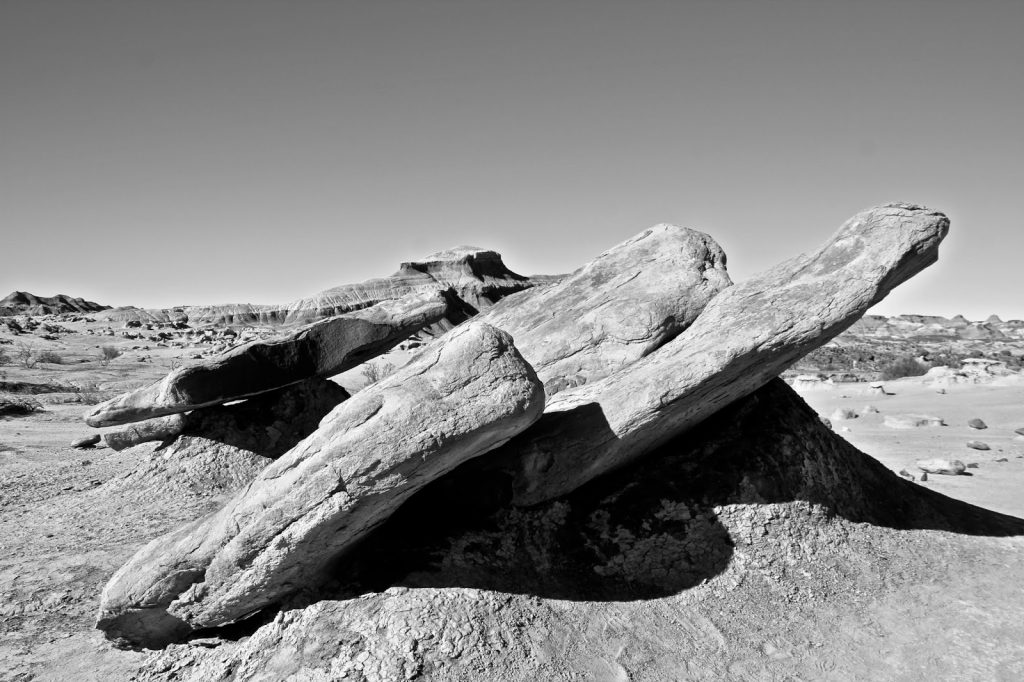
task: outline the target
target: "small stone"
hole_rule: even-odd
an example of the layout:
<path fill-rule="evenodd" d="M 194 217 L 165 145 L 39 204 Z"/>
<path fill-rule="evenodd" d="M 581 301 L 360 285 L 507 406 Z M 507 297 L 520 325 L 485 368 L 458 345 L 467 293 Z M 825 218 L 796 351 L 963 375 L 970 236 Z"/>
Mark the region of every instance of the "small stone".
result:
<path fill-rule="evenodd" d="M 966 470 L 966 466 L 959 460 L 950 460 L 939 458 L 924 460 L 919 460 L 916 464 L 918 468 L 927 473 L 949 475 L 957 475 L 961 474 Z"/>
<path fill-rule="evenodd" d="M 966 446 L 973 449 L 985 451 L 990 450 L 990 447 L 985 443 L 981 441 L 971 440 L 966 443 Z"/>
<path fill-rule="evenodd" d="M 925 482 L 928 480 L 928 476 L 927 472 L 921 474 L 920 480 L 921 482 Z"/>
<path fill-rule="evenodd" d="M 993 461 L 996 462 L 1008 462 L 1008 458 L 1003 457 L 1001 458 L 997 458 Z"/>
<path fill-rule="evenodd" d="M 100 442 L 101 438 L 100 434 L 94 434 L 94 435 L 74 440 L 71 444 L 71 447 L 81 449 L 91 448 Z"/>
<path fill-rule="evenodd" d="M 1019 428 L 1015 429 L 1015 433 L 1021 436 L 1024 436 L 1024 427 Z"/>
<path fill-rule="evenodd" d="M 975 469 L 979 468 L 979 464 L 976 462 L 970 462 L 972 463 L 967 463 L 966 466 L 969 469 Z"/>
<path fill-rule="evenodd" d="M 858 418 L 859 415 L 853 410 L 848 408 L 838 408 L 830 415 L 830 419 L 834 421 L 844 421 Z"/>
<path fill-rule="evenodd" d="M 945 395 L 947 392 L 945 388 L 940 388 L 936 390 L 936 393 L 941 395 Z"/>
<path fill-rule="evenodd" d="M 903 478 L 912 481 L 916 481 L 915 477 L 906 470 L 903 469 L 899 471 L 899 475 Z"/>
<path fill-rule="evenodd" d="M 968 427 L 975 429 L 980 430 L 988 428 L 984 421 L 979 418 L 973 418 L 968 421 Z"/>
<path fill-rule="evenodd" d="M 879 409 L 873 405 L 867 405 L 861 410 L 861 414 L 863 415 L 879 413 Z"/>

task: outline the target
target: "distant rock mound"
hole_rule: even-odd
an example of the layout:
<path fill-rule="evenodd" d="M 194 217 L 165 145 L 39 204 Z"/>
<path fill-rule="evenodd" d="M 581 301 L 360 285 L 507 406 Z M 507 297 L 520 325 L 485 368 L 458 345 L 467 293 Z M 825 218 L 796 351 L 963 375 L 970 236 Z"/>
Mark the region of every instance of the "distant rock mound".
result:
<path fill-rule="evenodd" d="M 129 321 L 165 323 L 183 319 L 192 325 L 213 324 L 299 324 L 358 310 L 409 295 L 451 290 L 466 307 L 466 313 L 470 315 L 489 307 L 505 296 L 538 285 L 558 280 L 555 276 L 524 277 L 508 269 L 497 252 L 470 246 L 461 246 L 431 254 L 424 259 L 401 263 L 398 271 L 387 277 L 372 279 L 359 283 L 343 285 L 282 305 L 234 304 L 202 306 L 184 306 L 162 309 L 145 309 L 126 307 L 107 310 L 94 316 L 95 320 L 123 323 Z"/>
<path fill-rule="evenodd" d="M 0 316 L 29 315 L 46 315 L 68 313 L 92 313 L 109 309 L 110 307 L 83 299 L 60 294 L 50 297 L 41 297 L 27 292 L 15 291 L 0 301 Z"/>

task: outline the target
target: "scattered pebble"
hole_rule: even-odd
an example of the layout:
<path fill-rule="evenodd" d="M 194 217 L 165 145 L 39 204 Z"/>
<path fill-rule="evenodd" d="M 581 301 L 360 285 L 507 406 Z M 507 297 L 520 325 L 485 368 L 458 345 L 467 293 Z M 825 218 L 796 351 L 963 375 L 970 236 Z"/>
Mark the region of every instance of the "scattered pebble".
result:
<path fill-rule="evenodd" d="M 966 467 L 970 469 L 975 469 L 979 468 L 979 464 L 976 462 L 971 462 L 966 464 Z"/>
<path fill-rule="evenodd" d="M 1019 428 L 1015 429 L 1015 433 L 1019 435 L 1024 436 L 1024 427 Z"/>
<path fill-rule="evenodd" d="M 1008 462 L 1008 458 L 1003 457 L 1001 458 L 997 458 L 992 461 L 996 462 Z"/>
<path fill-rule="evenodd" d="M 903 478 L 911 481 L 915 481 L 915 475 L 910 474 L 907 470 L 903 469 L 899 471 L 899 475 Z"/>
<path fill-rule="evenodd" d="M 861 414 L 864 415 L 868 414 L 879 413 L 879 409 L 872 405 L 867 405 L 861 410 Z"/>
<path fill-rule="evenodd" d="M 971 418 L 967 423 L 969 427 L 975 429 L 979 430 L 988 429 L 987 425 L 984 421 L 979 418 Z"/>
<path fill-rule="evenodd" d="M 838 408 L 830 415 L 830 419 L 834 421 L 841 421 L 855 419 L 859 416 L 853 409 L 847 408 Z"/>
<path fill-rule="evenodd" d="M 921 482 L 925 482 L 928 480 L 928 476 L 927 472 L 921 474 L 920 480 Z"/>
<path fill-rule="evenodd" d="M 990 450 L 990 446 L 981 441 L 971 440 L 966 443 L 967 447 L 972 449 L 985 451 Z"/>

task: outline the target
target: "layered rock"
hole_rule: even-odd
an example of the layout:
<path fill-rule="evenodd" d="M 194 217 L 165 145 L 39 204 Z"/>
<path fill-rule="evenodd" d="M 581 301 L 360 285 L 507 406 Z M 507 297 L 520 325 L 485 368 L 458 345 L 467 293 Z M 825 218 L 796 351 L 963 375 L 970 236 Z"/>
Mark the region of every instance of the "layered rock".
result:
<path fill-rule="evenodd" d="M 596 381 L 653 351 L 691 325 L 710 300 L 732 284 L 726 271 L 726 256 L 718 244 L 703 232 L 661 223 L 612 248 L 558 282 L 505 299 L 478 318 L 512 334 L 520 351 L 536 370 L 550 396 L 566 388 Z"/>
<path fill-rule="evenodd" d="M 316 432 L 263 471 L 246 489 L 217 513 L 150 543 L 117 572 L 104 591 L 98 624 L 108 635 L 151 644 L 166 641 L 196 628 L 221 625 L 244 617 L 315 581 L 327 564 L 386 518 L 414 492 L 465 461 L 498 446 L 535 421 L 544 409 L 543 385 L 515 349 L 508 334 L 481 323 L 469 323 L 424 349 L 412 363 L 337 407 Z"/>
<path fill-rule="evenodd" d="M 444 318 L 449 311 L 449 298 L 441 292 L 434 291 L 419 295 L 413 295 L 311 324 L 289 334 L 267 341 L 254 341 L 194 365 L 178 368 L 158 382 L 97 405 L 85 417 L 86 423 L 96 427 L 129 423 L 224 403 L 286 386 L 314 376 L 328 376 L 347 370 L 393 347 L 413 333 Z"/>
<path fill-rule="evenodd" d="M 802 255 L 722 292 L 710 302 L 691 327 L 660 349 L 601 381 L 560 393 L 550 400 L 541 421 L 487 461 L 505 469 L 514 477 L 514 497 L 518 504 L 532 504 L 561 496 L 592 479 L 645 454 L 761 386 L 805 354 L 842 332 L 898 285 L 935 261 L 950 221 L 942 214 L 912 205 L 894 204 L 863 211 L 846 222 L 827 244 L 811 255 Z"/>

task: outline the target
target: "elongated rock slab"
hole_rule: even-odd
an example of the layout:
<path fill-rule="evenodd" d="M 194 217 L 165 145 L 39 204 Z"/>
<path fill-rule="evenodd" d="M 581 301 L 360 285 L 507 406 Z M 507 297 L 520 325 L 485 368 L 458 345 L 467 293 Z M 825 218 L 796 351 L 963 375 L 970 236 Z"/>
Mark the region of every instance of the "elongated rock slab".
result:
<path fill-rule="evenodd" d="M 720 246 L 705 233 L 669 224 L 659 224 L 608 250 L 557 283 L 522 292 L 501 301 L 478 318 L 513 335 L 518 349 L 536 370 L 550 396 L 566 388 L 596 381 L 648 354 L 690 325 L 713 297 L 732 284 L 725 268 L 726 257 Z"/>
<path fill-rule="evenodd" d="M 149 543 L 112 577 L 104 592 L 97 625 L 112 637 L 150 644 L 164 643 L 193 629 L 219 625 L 241 619 L 316 580 L 323 568 L 385 519 L 419 488 L 465 461 L 498 446 L 533 423 L 544 410 L 543 385 L 514 347 L 510 335 L 483 323 L 471 322 L 429 345 L 410 364 L 338 406 L 322 422 L 318 430 L 264 470 L 251 484 L 218 512 Z"/>
<path fill-rule="evenodd" d="M 266 341 L 255 341 L 199 364 L 180 368 L 171 372 L 158 382 L 99 404 L 85 416 L 85 422 L 94 427 L 124 424 L 224 403 L 283 387 L 314 376 L 329 376 L 357 366 L 367 359 L 385 352 L 413 333 L 442 319 L 448 310 L 449 303 L 445 293 L 435 291 L 380 303 L 374 306 L 311 324 L 283 337 Z"/>
<path fill-rule="evenodd" d="M 650 451 L 692 427 L 725 406 L 759 388 L 805 354 L 837 336 L 898 285 L 937 260 L 939 244 L 948 231 L 949 220 L 943 214 L 912 205 L 891 204 L 856 214 L 817 252 L 792 259 L 715 296 L 690 328 L 650 355 L 596 383 L 568 390 L 550 399 L 542 420 L 486 460 L 514 475 L 514 502 L 527 505 L 557 497 Z"/>

